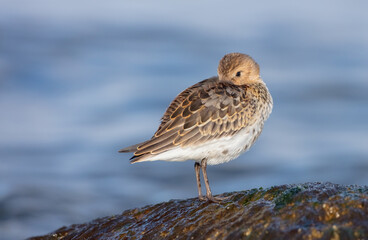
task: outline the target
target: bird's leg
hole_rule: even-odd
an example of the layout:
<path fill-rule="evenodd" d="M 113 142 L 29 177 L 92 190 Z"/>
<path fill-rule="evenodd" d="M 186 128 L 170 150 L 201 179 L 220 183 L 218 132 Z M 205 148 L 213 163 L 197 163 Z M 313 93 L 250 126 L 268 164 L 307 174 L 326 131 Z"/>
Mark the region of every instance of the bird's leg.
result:
<path fill-rule="evenodd" d="M 207 199 L 211 201 L 212 197 L 213 198 L 209 184 L 209 182 L 206 170 L 207 164 L 207 160 L 205 157 L 203 160 L 202 158 L 201 164 L 203 177 L 205 182 L 206 192 Z"/>
<path fill-rule="evenodd" d="M 207 164 L 207 160 L 205 157 L 201 162 L 202 172 L 205 183 L 206 189 L 206 196 L 209 201 L 216 202 L 221 202 L 221 201 L 226 199 L 230 197 L 214 197 L 211 192 L 210 185 L 209 187 L 209 182 L 206 170 Z"/>
<path fill-rule="evenodd" d="M 198 192 L 198 196 L 200 200 L 205 200 L 207 199 L 203 196 L 202 195 L 201 187 L 200 176 L 200 171 L 201 165 L 197 162 L 196 161 L 194 165 L 196 176 L 197 184 Z"/>

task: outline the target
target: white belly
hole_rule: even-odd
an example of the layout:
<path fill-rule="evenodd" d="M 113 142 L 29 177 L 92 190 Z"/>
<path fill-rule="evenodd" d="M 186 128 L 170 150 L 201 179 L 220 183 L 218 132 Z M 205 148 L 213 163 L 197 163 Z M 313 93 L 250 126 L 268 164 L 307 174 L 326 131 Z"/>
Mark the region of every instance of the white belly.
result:
<path fill-rule="evenodd" d="M 263 123 L 257 123 L 252 126 L 242 130 L 235 135 L 230 137 L 225 137 L 218 139 L 212 140 L 206 143 L 202 144 L 198 146 L 191 146 L 183 148 L 179 147 L 153 156 L 144 160 L 147 161 L 154 161 L 158 160 L 171 161 L 180 161 L 193 160 L 199 162 L 206 157 L 208 165 L 215 165 L 227 162 L 236 158 L 242 153 L 246 151 L 250 148 L 261 132 L 263 127 Z"/>

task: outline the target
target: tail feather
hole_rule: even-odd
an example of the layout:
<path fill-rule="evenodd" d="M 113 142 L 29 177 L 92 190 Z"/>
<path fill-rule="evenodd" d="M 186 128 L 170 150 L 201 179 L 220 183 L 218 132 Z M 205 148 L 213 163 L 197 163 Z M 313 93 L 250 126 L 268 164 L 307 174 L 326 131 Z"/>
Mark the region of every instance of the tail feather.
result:
<path fill-rule="evenodd" d="M 135 154 L 134 156 L 130 158 L 130 163 L 133 163 L 131 164 L 135 163 L 145 161 L 145 160 L 148 156 L 148 154 L 144 154 L 140 155 L 137 156 Z"/>
<path fill-rule="evenodd" d="M 130 146 L 127 147 L 119 150 L 120 153 L 132 152 L 136 152 L 138 150 L 137 148 L 147 142 L 149 141 L 145 141 L 145 142 L 140 143 Z M 130 158 L 130 162 L 133 163 L 144 161 L 145 161 L 146 158 L 149 157 L 150 154 L 146 153 L 139 155 L 134 155 Z"/>
<path fill-rule="evenodd" d="M 119 150 L 118 152 L 122 153 L 127 152 L 133 152 L 137 151 L 137 148 L 141 145 L 145 143 L 147 141 L 140 143 L 130 146 L 127 147 Z"/>

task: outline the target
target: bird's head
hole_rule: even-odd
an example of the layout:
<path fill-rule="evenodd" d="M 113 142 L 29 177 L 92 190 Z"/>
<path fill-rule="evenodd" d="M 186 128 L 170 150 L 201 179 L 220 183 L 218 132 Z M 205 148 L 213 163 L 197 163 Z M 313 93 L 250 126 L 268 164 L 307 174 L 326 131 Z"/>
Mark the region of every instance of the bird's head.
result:
<path fill-rule="evenodd" d="M 250 83 L 258 82 L 262 82 L 259 73 L 260 73 L 259 66 L 251 57 L 245 54 L 239 53 L 231 53 L 226 55 L 219 61 L 218 71 L 219 81 L 229 81 L 237 85 L 242 85 Z"/>

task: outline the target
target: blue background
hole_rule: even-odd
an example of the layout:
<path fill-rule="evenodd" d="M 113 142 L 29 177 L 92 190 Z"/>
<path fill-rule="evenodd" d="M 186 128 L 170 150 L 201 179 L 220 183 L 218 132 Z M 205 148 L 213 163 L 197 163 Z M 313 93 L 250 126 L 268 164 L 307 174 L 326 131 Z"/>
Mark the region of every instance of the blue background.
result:
<path fill-rule="evenodd" d="M 18 239 L 46 233 L 65 225 L 86 222 L 95 218 L 120 213 L 127 209 L 177 198 L 183 199 L 197 196 L 193 161 L 181 163 L 157 162 L 129 165 L 130 154 L 117 154 L 118 149 L 151 138 L 158 125 L 161 116 L 172 99 L 185 88 L 201 80 L 216 75 L 217 63 L 223 55 L 230 52 L 242 52 L 250 55 L 261 65 L 261 75 L 274 97 L 274 110 L 260 138 L 250 151 L 227 164 L 209 167 L 208 171 L 213 193 L 220 193 L 283 184 L 323 181 L 345 184 L 368 184 L 368 26 L 368 1 L 251 1 L 132 1 L 91 1 L 7 0 L 0 3 L 0 239 Z"/>

